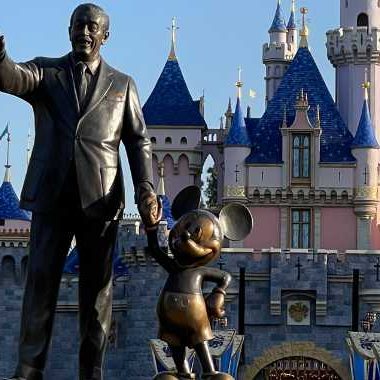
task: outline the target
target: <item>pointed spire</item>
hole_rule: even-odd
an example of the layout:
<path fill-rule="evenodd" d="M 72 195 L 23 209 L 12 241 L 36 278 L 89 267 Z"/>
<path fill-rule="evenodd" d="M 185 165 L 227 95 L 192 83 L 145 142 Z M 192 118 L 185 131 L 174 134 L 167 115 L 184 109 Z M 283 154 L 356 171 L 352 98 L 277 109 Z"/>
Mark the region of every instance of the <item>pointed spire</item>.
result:
<path fill-rule="evenodd" d="M 235 107 L 235 112 L 233 115 L 231 126 L 229 129 L 227 137 L 225 141 L 226 145 L 250 146 L 250 141 L 247 130 L 240 102 L 241 98 L 241 88 L 243 84 L 241 80 L 241 69 L 239 66 L 238 75 L 238 80 L 236 83 L 236 87 L 238 88 L 236 108 Z"/>
<path fill-rule="evenodd" d="M 170 30 L 171 30 L 171 49 L 169 55 L 168 60 L 177 60 L 176 53 L 175 54 L 176 42 L 176 31 L 179 29 L 176 24 L 176 19 L 174 16 L 172 19 L 172 23 L 171 28 L 167 28 Z"/>
<path fill-rule="evenodd" d="M 230 115 L 232 112 L 232 110 L 231 97 L 229 98 L 228 107 L 226 113 L 226 115 Z"/>
<path fill-rule="evenodd" d="M 277 0 L 277 7 L 275 15 L 270 30 L 269 28 L 269 33 L 278 32 L 286 32 L 287 30 L 285 22 L 283 15 L 281 4 L 281 0 Z"/>
<path fill-rule="evenodd" d="M 292 4 L 290 16 L 287 27 L 288 30 L 293 29 L 297 29 L 295 17 L 295 11 L 296 7 L 295 4 L 295 0 L 292 0 Z"/>
<path fill-rule="evenodd" d="M 300 11 L 301 11 L 302 17 L 302 28 L 300 32 L 301 39 L 300 42 L 300 48 L 308 48 L 308 40 L 309 32 L 308 28 L 306 24 L 306 14 L 308 14 L 308 8 L 304 7 L 302 7 Z"/>
<path fill-rule="evenodd" d="M 370 83 L 368 80 L 368 73 L 366 69 L 365 76 L 365 80 L 362 86 L 364 90 L 364 99 L 360 121 L 351 147 L 354 149 L 357 148 L 367 148 L 380 149 L 380 147 L 377 141 L 372 123 L 368 102 L 368 90 L 370 87 Z"/>
<path fill-rule="evenodd" d="M 159 171 L 158 169 L 159 180 L 156 191 L 156 194 L 160 196 L 165 196 L 165 192 L 164 173 L 164 162 L 160 162 L 158 166 Z"/>
<path fill-rule="evenodd" d="M 10 170 L 11 166 L 9 163 L 10 142 L 10 134 L 8 129 L 7 134 L 7 156 L 5 168 L 7 169 L 5 171 L 4 182 L 10 182 Z"/>
<path fill-rule="evenodd" d="M 236 83 L 237 91 L 237 95 L 238 99 L 241 99 L 241 89 L 243 86 L 243 82 L 241 80 L 241 74 L 242 70 L 240 66 L 239 65 L 238 72 L 238 81 Z"/>

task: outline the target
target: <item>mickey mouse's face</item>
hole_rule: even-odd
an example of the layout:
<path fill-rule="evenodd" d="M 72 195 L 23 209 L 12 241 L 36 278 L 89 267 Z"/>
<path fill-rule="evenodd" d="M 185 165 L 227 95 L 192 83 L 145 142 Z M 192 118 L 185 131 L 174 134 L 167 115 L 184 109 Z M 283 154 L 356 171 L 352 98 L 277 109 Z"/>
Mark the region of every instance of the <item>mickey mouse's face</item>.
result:
<path fill-rule="evenodd" d="M 194 210 L 182 216 L 171 230 L 169 237 L 169 244 L 174 257 L 181 266 L 190 267 L 197 267 L 205 264 L 216 258 L 220 253 L 223 236 L 222 230 L 218 219 L 210 212 L 203 210 Z"/>

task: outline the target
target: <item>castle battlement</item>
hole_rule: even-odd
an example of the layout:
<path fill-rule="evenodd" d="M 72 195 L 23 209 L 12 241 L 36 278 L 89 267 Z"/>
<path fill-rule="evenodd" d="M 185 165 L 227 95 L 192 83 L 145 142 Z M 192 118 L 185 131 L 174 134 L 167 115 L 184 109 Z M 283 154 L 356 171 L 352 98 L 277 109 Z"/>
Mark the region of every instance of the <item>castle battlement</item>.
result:
<path fill-rule="evenodd" d="M 282 60 L 290 63 L 294 57 L 295 53 L 294 48 L 293 50 L 293 45 L 287 44 L 281 43 L 283 44 L 275 43 L 265 43 L 263 46 L 263 64 L 268 63 L 271 61 L 275 61 Z"/>
<path fill-rule="evenodd" d="M 375 63 L 380 61 L 380 28 L 373 28 L 369 31 L 367 27 L 350 27 L 348 28 L 341 28 L 333 30 L 329 30 L 327 33 L 327 41 L 326 46 L 329 59 L 334 66 L 338 66 L 345 63 L 359 63 L 368 64 L 368 62 L 373 62 Z"/>

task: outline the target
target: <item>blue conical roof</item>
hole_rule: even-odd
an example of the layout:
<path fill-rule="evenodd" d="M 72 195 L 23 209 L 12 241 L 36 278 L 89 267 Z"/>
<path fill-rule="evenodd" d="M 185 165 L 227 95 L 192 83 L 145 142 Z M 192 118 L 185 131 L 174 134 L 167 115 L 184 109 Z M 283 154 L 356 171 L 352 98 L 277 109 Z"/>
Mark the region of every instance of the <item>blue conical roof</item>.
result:
<path fill-rule="evenodd" d="M 286 32 L 287 30 L 285 22 L 280 1 L 278 1 L 276 12 L 270 29 L 269 28 L 269 33 L 276 32 Z"/>
<path fill-rule="evenodd" d="M 113 255 L 113 277 L 114 279 L 121 276 L 128 274 L 128 270 L 126 261 L 124 257 L 119 254 L 120 251 L 118 246 L 119 240 L 117 238 L 115 245 Z M 67 274 L 78 275 L 80 270 L 79 265 L 79 255 L 78 248 L 75 246 L 70 252 L 66 258 L 65 264 L 64 266 L 63 273 Z"/>
<path fill-rule="evenodd" d="M 292 8 L 291 12 L 287 27 L 287 29 L 295 29 L 298 27 L 296 26 L 295 13 L 293 9 Z"/>
<path fill-rule="evenodd" d="M 243 114 L 240 103 L 240 97 L 237 100 L 235 111 L 229 131 L 225 141 L 225 145 L 237 145 L 250 146 L 250 141 L 247 130 Z"/>
<path fill-rule="evenodd" d="M 199 110 L 199 102 L 193 101 L 183 76 L 177 60 L 169 57 L 159 78 L 154 89 L 143 107 L 143 112 L 145 120 L 148 125 L 164 125 L 187 126 L 206 126 L 206 123 Z"/>
<path fill-rule="evenodd" d="M 259 123 L 249 131 L 252 144 L 251 153 L 247 159 L 247 163 L 282 163 L 282 136 L 280 130 L 283 120 L 283 109 L 287 108 L 287 125 L 291 125 L 295 117 L 295 106 L 297 97 L 302 89 L 307 93 L 310 106 L 310 116 L 315 118 L 316 108 L 320 105 L 321 127 L 322 131 L 320 143 L 320 162 L 334 163 L 339 162 L 356 162 L 351 153 L 352 135 L 346 126 L 322 77 L 308 48 L 302 46 L 299 50 L 284 76 L 276 92 Z"/>
<path fill-rule="evenodd" d="M 0 188 L 0 219 L 7 220 L 19 220 L 30 221 L 31 219 L 30 215 L 27 211 L 20 209 L 20 203 L 11 183 L 7 181 L 4 181 Z"/>
<path fill-rule="evenodd" d="M 352 144 L 352 148 L 380 148 L 376 138 L 372 124 L 368 103 L 367 99 L 365 99 L 363 105 L 362 112 L 358 128 L 354 139 Z"/>

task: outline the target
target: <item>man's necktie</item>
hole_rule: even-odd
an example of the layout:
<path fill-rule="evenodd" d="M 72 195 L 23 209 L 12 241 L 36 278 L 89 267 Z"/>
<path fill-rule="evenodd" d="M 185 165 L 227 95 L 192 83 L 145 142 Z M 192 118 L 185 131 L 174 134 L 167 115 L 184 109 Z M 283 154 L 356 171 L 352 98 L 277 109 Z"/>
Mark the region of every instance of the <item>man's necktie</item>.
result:
<path fill-rule="evenodd" d="M 81 61 L 76 64 L 75 69 L 76 73 L 76 86 L 78 98 L 81 109 L 83 109 L 85 102 L 87 90 L 88 82 L 87 84 L 86 73 L 87 65 Z"/>

